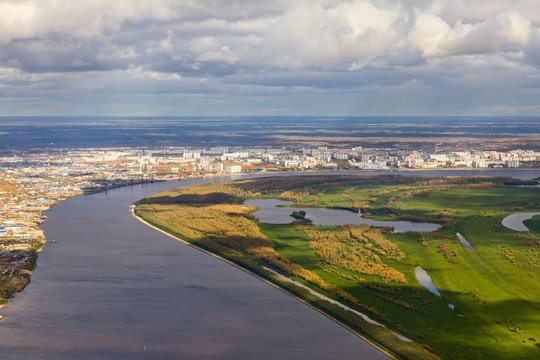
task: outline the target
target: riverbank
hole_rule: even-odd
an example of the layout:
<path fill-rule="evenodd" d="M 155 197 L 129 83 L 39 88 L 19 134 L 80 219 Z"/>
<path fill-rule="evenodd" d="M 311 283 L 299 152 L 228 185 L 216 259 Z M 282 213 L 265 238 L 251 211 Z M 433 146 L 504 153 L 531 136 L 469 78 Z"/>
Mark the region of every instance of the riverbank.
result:
<path fill-rule="evenodd" d="M 339 358 L 345 360 L 356 360 L 361 353 L 365 358 L 382 360 L 388 358 L 338 324 L 312 310 L 296 300 L 242 271 L 151 229 L 134 218 L 129 211 L 129 206 L 136 200 L 174 187 L 211 181 L 198 179 L 184 182 L 160 183 L 124 188 L 84 197 L 78 196 L 62 202 L 48 212 L 49 220 L 42 226 L 47 237 L 58 241 L 57 246 L 46 247 L 39 259 L 39 265 L 32 279 L 32 283 L 1 312 L 6 318 L 0 323 L 0 347 L 3 351 L 2 360 L 32 359 L 39 358 L 44 360 L 99 359 L 129 360 L 156 357 L 165 359 L 190 358 L 257 359 L 267 356 L 271 358 Z"/>
<path fill-rule="evenodd" d="M 431 243 L 430 243 L 427 248 L 428 249 L 435 252 L 440 250 L 434 249 L 433 248 L 433 247 Z M 517 192 L 521 191 L 525 191 L 526 190 L 515 189 L 517 190 L 512 190 Z M 421 198 L 412 197 L 412 200 L 418 200 Z M 467 213 L 468 216 L 473 216 L 474 212 L 470 213 Z M 289 173 L 286 175 L 293 175 L 293 173 Z M 410 242 L 411 240 L 414 241 L 412 238 L 408 240 Z M 475 240 L 473 236 L 471 241 Z M 366 174 L 366 172 L 362 172 L 362 174 Z M 481 212 L 476 212 L 476 214 L 479 214 Z M 479 191 L 475 191 L 476 195 L 478 192 Z M 374 215 L 381 216 L 381 214 L 378 215 L 376 214 Z M 434 219 L 437 217 L 435 216 L 432 218 Z M 469 235 L 467 235 L 467 238 L 469 238 Z M 395 174 L 390 174 L 393 175 L 397 175 Z M 464 234 L 467 234 L 465 231 Z M 245 178 L 247 177 L 243 177 L 241 178 Z M 451 244 L 448 245 L 451 246 Z M 449 249 L 452 250 L 452 249 L 453 248 Z M 314 302 L 316 300 L 315 298 Z M 379 301 L 381 301 L 380 298 Z M 325 304 L 321 305 L 324 306 L 324 305 Z M 349 174 L 351 173 L 346 173 Z M 460 200 L 461 202 L 461 197 Z"/>
<path fill-rule="evenodd" d="M 177 234 L 172 233 L 148 221 L 135 213 L 136 205 L 130 205 L 130 214 L 143 224 L 195 249 L 220 260 L 232 266 L 249 274 L 294 298 L 325 316 L 348 330 L 373 347 L 390 357 L 396 359 L 402 358 L 407 353 L 405 358 L 416 359 L 437 359 L 434 355 L 428 353 L 410 339 L 396 332 L 389 330 L 383 325 L 371 319 L 365 315 L 317 292 L 308 287 L 263 266 L 254 267 L 252 263 L 248 263 L 231 260 L 217 252 L 215 248 L 211 250 L 196 243 L 185 240 Z M 389 337 L 395 337 L 390 341 L 395 345 L 391 348 L 384 347 L 384 343 L 389 343 Z M 348 313 L 353 313 L 357 318 L 352 321 Z M 396 341 L 403 342 L 401 346 L 395 346 Z M 363 324 L 359 324 L 359 319 L 364 322 Z"/>
<path fill-rule="evenodd" d="M 32 276 L 37 265 L 38 256 L 42 251 L 47 243 L 54 243 L 55 241 L 48 241 L 41 230 L 29 240 L 15 237 L 10 241 L 14 244 L 7 254 L 0 255 L 0 259 L 3 266 L 8 268 L 3 270 L 0 280 L 0 290 L 2 295 L 0 297 L 0 310 L 4 307 L 19 293 L 30 283 Z M 62 199 L 40 204 L 39 211 L 31 207 L 32 216 L 27 216 L 29 222 L 33 222 L 35 226 L 41 226 L 46 220 L 48 216 L 42 216 L 42 213 L 57 205 L 60 201 L 64 201 L 78 195 L 86 195 L 95 194 L 123 187 L 164 181 L 166 180 L 144 179 L 134 179 L 127 181 L 119 181 L 112 183 L 103 183 L 102 186 L 93 188 L 86 191 L 66 191 Z M 22 216 L 19 212 L 15 218 L 21 218 Z M 6 248 L 5 241 L 0 248 Z M 25 256 L 20 260 L 19 254 L 23 254 Z M 12 196 L 20 196 L 20 194 L 13 194 Z"/>
<path fill-rule="evenodd" d="M 245 267 L 239 265 L 216 253 L 194 244 L 170 233 L 158 227 L 138 216 L 135 212 L 135 205 L 130 205 L 130 212 L 133 217 L 147 226 L 168 236 L 182 243 L 228 264 L 251 275 L 252 276 L 281 291 L 301 302 L 344 327 L 375 348 L 389 356 L 393 357 L 392 353 L 372 340 L 353 330 L 351 327 L 306 301 L 304 298 L 298 296 L 299 289 L 295 292 L 288 291 L 287 287 L 281 286 L 277 283 L 270 280 L 271 276 L 264 277 L 255 272 L 251 271 Z M 287 282 L 300 288 L 307 288 L 285 277 L 270 269 L 264 268 L 268 271 L 268 275 L 275 274 L 278 278 Z M 330 305 L 333 301 L 320 294 L 316 293 L 315 296 L 327 301 Z M 395 335 L 402 340 L 408 342 L 413 341 L 396 333 Z M 384 327 L 384 325 L 374 322 L 368 318 L 367 322 Z M 306 289 L 310 292 L 315 293 L 310 288 Z M 338 303 L 338 306 L 342 307 L 344 306 Z M 362 313 L 360 316 L 365 317 Z"/>
<path fill-rule="evenodd" d="M 226 255 L 231 260 L 260 273 L 260 266 L 266 266 L 330 298 L 367 313 L 375 320 L 436 351 L 445 359 L 455 355 L 479 358 L 500 358 L 514 353 L 526 358 L 537 351 L 538 326 L 531 314 L 535 311 L 538 286 L 531 277 L 523 273 L 535 274 L 536 241 L 537 233 L 517 234 L 500 226 L 500 219 L 510 212 L 535 208 L 539 202 L 537 189 L 505 186 L 501 178 L 392 177 L 387 174 L 379 176 L 296 176 L 236 181 L 174 190 L 147 198 L 137 204 L 138 214 L 159 228 L 211 251 Z M 291 210 L 304 207 L 359 208 L 371 218 L 389 221 L 403 220 L 439 223 L 443 227 L 431 233 L 394 233 L 390 230 L 370 228 L 364 224 L 315 226 L 300 224 L 271 224 L 253 221 L 253 208 L 242 205 L 245 198 L 270 198 L 294 201 L 296 207 L 286 210 L 289 223 Z M 418 265 L 427 270 L 441 297 L 434 295 L 418 283 L 414 270 Z M 465 237 L 474 250 L 470 250 L 458 239 L 457 232 Z M 488 339 L 496 339 L 501 345 L 492 347 Z M 505 323 L 499 319 L 505 315 L 509 320 Z M 516 286 L 527 290 L 515 291 Z"/>
<path fill-rule="evenodd" d="M 102 192 L 123 187 L 137 185 L 142 184 L 146 184 L 158 182 L 164 182 L 169 180 L 147 179 L 141 179 L 137 180 L 122 181 L 110 182 L 105 181 L 101 184 L 97 184 L 93 187 L 82 190 L 84 195 L 88 195 Z M 181 179 L 172 179 L 169 181 L 175 181 Z"/>

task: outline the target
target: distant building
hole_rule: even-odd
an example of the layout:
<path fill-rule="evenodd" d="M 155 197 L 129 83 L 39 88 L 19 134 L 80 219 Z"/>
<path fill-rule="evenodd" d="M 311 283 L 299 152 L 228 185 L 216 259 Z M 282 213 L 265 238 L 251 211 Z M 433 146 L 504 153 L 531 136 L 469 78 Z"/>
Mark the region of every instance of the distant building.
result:
<path fill-rule="evenodd" d="M 273 162 L 274 160 L 274 156 L 270 154 L 263 154 L 262 159 L 267 162 Z"/>
<path fill-rule="evenodd" d="M 200 153 L 198 152 L 184 152 L 183 154 L 183 158 L 186 159 L 196 159 L 200 158 Z"/>
<path fill-rule="evenodd" d="M 484 168 L 488 167 L 487 163 L 485 159 L 476 159 L 472 161 L 472 167 L 477 168 Z"/>
<path fill-rule="evenodd" d="M 228 161 L 241 158 L 247 158 L 249 157 L 249 153 L 247 152 L 235 152 L 233 153 L 225 153 L 221 156 L 221 160 L 224 161 Z"/>
<path fill-rule="evenodd" d="M 230 174 L 239 173 L 242 171 L 242 166 L 238 165 L 233 165 L 231 166 L 226 166 L 225 168 L 225 172 Z"/>
<path fill-rule="evenodd" d="M 505 162 L 505 166 L 509 168 L 517 168 L 521 165 L 520 164 L 519 160 L 506 160 Z"/>
<path fill-rule="evenodd" d="M 343 152 L 333 153 L 333 158 L 337 160 L 347 160 L 349 158 L 349 154 Z"/>

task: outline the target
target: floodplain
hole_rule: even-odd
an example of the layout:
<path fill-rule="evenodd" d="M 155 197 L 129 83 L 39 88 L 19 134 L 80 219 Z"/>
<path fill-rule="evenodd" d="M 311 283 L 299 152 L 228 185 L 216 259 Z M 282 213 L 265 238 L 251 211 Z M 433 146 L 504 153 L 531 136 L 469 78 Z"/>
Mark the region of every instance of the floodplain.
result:
<path fill-rule="evenodd" d="M 322 311 L 400 358 L 486 359 L 534 358 L 540 355 L 540 255 L 540 215 L 524 221 L 528 231 L 516 231 L 503 226 L 502 219 L 513 213 L 538 211 L 540 207 L 540 189 L 504 185 L 508 179 L 487 177 L 446 177 L 325 175 L 321 176 L 285 176 L 223 182 L 180 188 L 151 196 L 138 202 L 134 213 L 149 223 L 196 246 L 212 252 L 270 281 Z M 390 227 L 372 227 L 367 224 L 315 225 L 299 208 L 324 208 L 346 210 L 377 221 L 403 221 L 439 224 L 439 228 L 430 232 L 412 231 L 397 233 Z M 243 205 L 246 199 L 278 199 L 291 201 L 290 223 L 266 223 L 254 217 L 255 207 Z M 367 316 L 385 327 L 366 321 L 363 317 L 316 296 L 284 278 L 288 278 Z M 418 266 L 427 273 L 438 294 L 423 285 L 416 276 Z"/>

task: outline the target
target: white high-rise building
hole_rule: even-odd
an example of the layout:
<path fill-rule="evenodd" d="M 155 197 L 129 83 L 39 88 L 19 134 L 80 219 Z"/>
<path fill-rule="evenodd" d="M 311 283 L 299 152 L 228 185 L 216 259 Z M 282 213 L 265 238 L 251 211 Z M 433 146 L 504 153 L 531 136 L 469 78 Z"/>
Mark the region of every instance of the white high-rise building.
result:
<path fill-rule="evenodd" d="M 226 166 L 225 168 L 225 172 L 231 174 L 236 173 L 240 173 L 242 169 L 242 166 L 240 165 L 234 165 L 230 166 Z"/>

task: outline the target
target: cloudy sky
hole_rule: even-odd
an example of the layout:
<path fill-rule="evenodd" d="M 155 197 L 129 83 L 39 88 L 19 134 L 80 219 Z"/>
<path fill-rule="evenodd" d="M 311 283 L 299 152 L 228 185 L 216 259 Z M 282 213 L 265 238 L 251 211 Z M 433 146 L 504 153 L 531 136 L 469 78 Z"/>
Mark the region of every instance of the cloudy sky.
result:
<path fill-rule="evenodd" d="M 540 115 L 540 0 L 360 0 L 342 1 L 172 0 L 33 0 L 0 0 L 0 115 L 505 115 Z"/>

